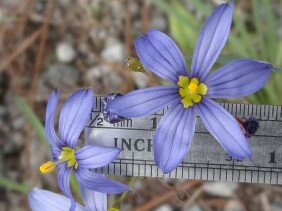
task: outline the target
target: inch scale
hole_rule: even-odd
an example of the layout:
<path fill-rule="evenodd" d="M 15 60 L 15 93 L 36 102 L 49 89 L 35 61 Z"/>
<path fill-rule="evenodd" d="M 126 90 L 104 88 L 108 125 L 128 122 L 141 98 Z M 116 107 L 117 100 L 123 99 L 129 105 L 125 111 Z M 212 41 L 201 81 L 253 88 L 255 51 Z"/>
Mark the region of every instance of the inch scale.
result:
<path fill-rule="evenodd" d="M 186 158 L 174 171 L 169 174 L 163 174 L 161 170 L 156 167 L 153 157 L 153 137 L 158 123 L 164 114 L 166 109 L 160 111 L 153 115 L 125 120 L 121 122 L 113 124 L 106 122 L 103 118 L 103 97 L 95 97 L 94 105 L 89 122 L 85 130 L 87 144 L 97 144 L 121 148 L 121 152 L 118 158 L 114 162 L 103 168 L 97 169 L 98 172 L 103 173 L 128 176 L 156 177 L 175 178 L 238 182 L 257 183 L 282 184 L 282 106 L 240 104 L 222 103 L 220 104 L 235 117 L 243 119 L 253 116 L 259 121 L 260 127 L 255 135 L 248 140 L 252 150 L 252 160 L 239 161 L 232 158 L 225 152 L 219 144 L 207 130 L 198 115 L 196 119 L 196 128 L 192 143 Z"/>

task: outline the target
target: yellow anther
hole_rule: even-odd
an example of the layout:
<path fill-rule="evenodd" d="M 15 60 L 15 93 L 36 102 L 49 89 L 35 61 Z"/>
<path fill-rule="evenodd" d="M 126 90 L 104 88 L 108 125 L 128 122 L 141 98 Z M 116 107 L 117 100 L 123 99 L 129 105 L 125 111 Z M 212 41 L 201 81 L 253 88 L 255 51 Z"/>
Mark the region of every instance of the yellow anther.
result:
<path fill-rule="evenodd" d="M 39 168 L 41 173 L 49 173 L 55 170 L 55 168 L 56 164 L 54 162 L 50 161 L 47 162 L 40 166 L 40 168 Z"/>
<path fill-rule="evenodd" d="M 75 157 L 75 150 L 71 148 L 67 147 L 63 147 L 62 150 L 62 151 L 57 161 L 56 162 L 50 161 L 47 162 L 40 166 L 40 168 L 39 168 L 41 173 L 49 173 L 55 170 L 56 165 L 61 164 L 59 163 L 67 162 L 67 166 L 69 167 L 73 167 L 74 166 L 76 170 L 78 168 L 78 164 Z"/>
<path fill-rule="evenodd" d="M 199 103 L 201 100 L 203 95 L 206 95 L 208 87 L 203 83 L 200 83 L 198 79 L 196 78 L 192 78 L 190 81 L 188 77 L 184 76 L 179 76 L 178 84 L 179 88 L 179 93 L 182 98 L 182 100 L 181 101 L 184 107 L 185 108 L 189 108 L 187 107 L 194 105 L 192 104 Z"/>

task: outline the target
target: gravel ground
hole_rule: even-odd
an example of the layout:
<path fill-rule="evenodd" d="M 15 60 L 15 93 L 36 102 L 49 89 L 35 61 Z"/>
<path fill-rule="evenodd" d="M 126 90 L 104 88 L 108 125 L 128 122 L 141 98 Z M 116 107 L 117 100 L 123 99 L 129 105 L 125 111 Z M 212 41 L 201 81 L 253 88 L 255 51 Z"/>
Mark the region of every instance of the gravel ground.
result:
<path fill-rule="evenodd" d="M 60 87 L 63 101 L 71 92 L 80 87 L 92 87 L 97 95 L 103 95 L 113 92 L 126 92 L 133 89 L 142 88 L 160 83 L 159 79 L 151 74 L 133 73 L 125 68 L 127 56 L 135 56 L 133 42 L 140 32 L 145 32 L 150 28 L 156 28 L 165 32 L 169 32 L 168 21 L 166 16 L 160 9 L 146 1 L 114 0 L 105 1 L 101 0 L 92 1 L 88 0 L 77 1 L 67 0 L 41 0 L 35 1 L 5 0 L 0 3 L 0 67 L 0 176 L 19 182 L 23 182 L 32 187 L 36 186 L 59 192 L 56 182 L 56 175 L 39 175 L 38 166 L 49 158 L 49 153 L 45 149 L 37 134 L 22 113 L 16 103 L 16 97 L 24 98 L 43 122 L 47 97 L 52 90 Z M 277 185 L 244 184 L 212 182 L 189 180 L 167 180 L 152 178 L 143 179 L 138 178 L 133 186 L 136 193 L 128 193 L 122 205 L 122 211 L 130 210 L 141 211 L 145 210 L 168 211 L 177 210 L 182 211 L 223 210 L 227 211 L 266 210 L 282 210 L 282 187 Z M 0 186 L 0 210 L 29 210 L 26 195 L 14 190 L 5 188 Z M 237 4 L 242 13 L 248 13 L 250 6 L 250 0 L 245 1 L 241 0 Z M 194 10 L 197 17 L 202 18 L 200 14 L 185 0 L 187 8 Z M 123 181 L 128 182 L 131 178 L 118 178 Z M 109 203 L 114 203 L 114 197 L 110 196 Z"/>

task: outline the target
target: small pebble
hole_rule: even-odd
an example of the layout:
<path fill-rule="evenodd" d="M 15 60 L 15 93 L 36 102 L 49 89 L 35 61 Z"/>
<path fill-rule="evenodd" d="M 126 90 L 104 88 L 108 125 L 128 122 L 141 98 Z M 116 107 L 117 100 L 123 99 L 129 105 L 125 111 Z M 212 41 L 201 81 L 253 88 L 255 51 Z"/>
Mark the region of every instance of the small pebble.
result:
<path fill-rule="evenodd" d="M 76 56 L 76 52 L 72 45 L 66 42 L 61 42 L 57 44 L 56 49 L 56 55 L 58 60 L 63 63 L 67 63 L 72 61 Z"/>
<path fill-rule="evenodd" d="M 234 191 L 237 189 L 238 185 L 237 183 L 219 182 L 208 182 L 203 185 L 203 191 L 211 195 L 217 196 L 224 197 L 228 198 L 233 196 Z"/>
<path fill-rule="evenodd" d="M 224 208 L 224 211 L 243 211 L 243 209 L 240 203 L 236 200 L 232 200 L 228 201 Z"/>
<path fill-rule="evenodd" d="M 144 88 L 148 86 L 149 80 L 148 75 L 147 77 L 144 73 L 138 72 L 132 72 L 133 76 L 133 78 L 135 85 L 139 88 Z"/>
<path fill-rule="evenodd" d="M 173 209 L 170 205 L 166 204 L 163 205 L 155 209 L 155 211 L 173 211 Z"/>
<path fill-rule="evenodd" d="M 108 39 L 106 44 L 106 48 L 103 50 L 101 54 L 102 58 L 109 62 L 113 63 L 114 62 L 123 62 L 125 60 L 124 55 L 124 47 L 122 43 L 114 39 Z"/>
<path fill-rule="evenodd" d="M 203 211 L 203 210 L 199 205 L 195 204 L 190 207 L 184 210 L 187 211 Z"/>

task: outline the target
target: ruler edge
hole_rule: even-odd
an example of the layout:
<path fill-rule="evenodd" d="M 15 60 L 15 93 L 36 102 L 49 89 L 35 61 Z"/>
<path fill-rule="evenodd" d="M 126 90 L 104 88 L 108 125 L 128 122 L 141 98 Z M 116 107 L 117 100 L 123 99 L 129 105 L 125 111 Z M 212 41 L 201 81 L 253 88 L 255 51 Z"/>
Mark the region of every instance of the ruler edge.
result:
<path fill-rule="evenodd" d="M 261 118 L 257 121 L 280 121 L 279 116 L 282 122 L 282 105 L 275 105 L 253 104 L 236 103 L 230 102 L 216 102 L 221 106 L 233 115 L 234 111 L 239 108 L 244 111 L 240 113 L 236 112 L 235 117 L 242 118 L 248 117 L 253 115 L 248 115 L 245 113 L 249 113 L 250 107 L 251 105 L 251 108 L 255 107 L 257 111 L 258 107 L 260 111 L 255 113 L 259 113 Z M 218 179 L 209 179 L 208 172 L 210 169 L 207 168 L 207 179 L 203 179 L 203 177 L 199 178 L 194 176 L 194 178 L 188 177 L 171 177 L 172 173 L 176 171 L 177 176 L 177 169 L 183 166 L 182 163 L 170 174 L 157 173 L 158 177 L 164 178 L 187 179 L 197 179 L 210 181 L 233 182 L 251 183 L 272 184 L 282 184 L 281 178 L 278 178 L 282 171 L 276 172 L 270 171 L 270 174 L 277 173 L 276 182 L 272 182 L 272 178 L 271 176 L 269 182 L 263 181 L 264 182 L 256 181 L 258 182 L 248 181 L 237 181 L 231 180 L 226 177 L 225 181 L 222 179 L 216 180 Z M 103 101 L 104 96 L 94 96 L 94 104 L 91 113 L 102 113 L 103 111 L 102 107 Z M 113 165 L 117 162 L 121 162 L 121 159 L 117 159 L 110 164 L 102 168 L 96 169 L 96 172 L 112 174 L 108 166 Z M 130 174 L 124 174 L 121 170 L 119 175 L 116 171 L 113 175 L 130 176 L 135 176 L 142 177 L 142 175 L 135 175 L 134 172 Z M 169 108 L 166 107 L 157 112 L 151 115 L 163 115 L 165 111 Z M 268 111 L 266 116 L 266 112 L 263 112 L 265 116 L 261 116 L 262 109 Z M 263 173 L 264 175 L 269 172 L 259 172 L 258 170 L 257 174 Z M 133 160 L 132 167 L 133 168 L 136 166 Z M 99 110 L 95 109 L 98 103 Z M 259 165 L 253 167 L 259 169 Z M 272 112 L 272 116 L 270 116 L 270 109 Z M 276 113 L 275 118 L 269 118 L 275 115 Z M 270 167 L 261 167 L 264 168 L 272 168 Z M 252 114 L 254 109 L 251 109 Z M 88 124 L 86 127 L 90 128 Z M 151 175 L 150 177 L 155 177 Z M 280 112 L 280 116 L 278 115 Z M 264 118 L 268 117 L 268 119 Z M 156 168 L 158 167 L 154 165 Z M 232 172 L 233 175 L 233 169 Z M 204 164 L 207 165 L 209 164 Z M 215 164 L 210 164 L 213 165 Z M 239 170 L 234 170 L 237 171 Z M 248 170 L 246 173 L 247 174 Z M 189 176 L 189 172 L 188 175 Z"/>

